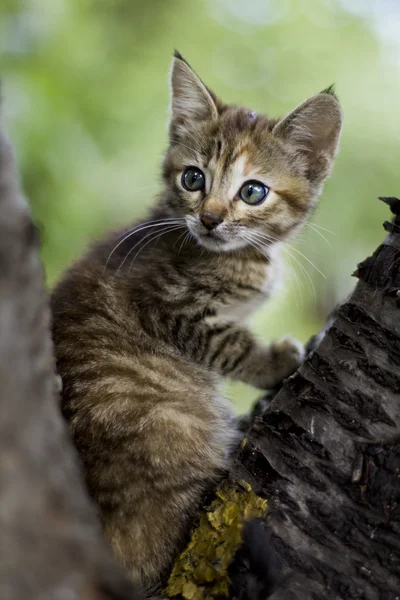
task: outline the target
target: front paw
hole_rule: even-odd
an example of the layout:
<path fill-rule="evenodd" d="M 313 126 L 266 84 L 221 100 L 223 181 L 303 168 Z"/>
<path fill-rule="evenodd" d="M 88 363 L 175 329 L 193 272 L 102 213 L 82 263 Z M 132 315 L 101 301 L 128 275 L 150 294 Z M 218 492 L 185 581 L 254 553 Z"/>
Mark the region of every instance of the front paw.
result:
<path fill-rule="evenodd" d="M 271 345 L 271 356 L 276 376 L 277 383 L 280 383 L 284 379 L 296 371 L 303 361 L 305 356 L 304 346 L 296 340 L 290 337 L 286 337 Z"/>

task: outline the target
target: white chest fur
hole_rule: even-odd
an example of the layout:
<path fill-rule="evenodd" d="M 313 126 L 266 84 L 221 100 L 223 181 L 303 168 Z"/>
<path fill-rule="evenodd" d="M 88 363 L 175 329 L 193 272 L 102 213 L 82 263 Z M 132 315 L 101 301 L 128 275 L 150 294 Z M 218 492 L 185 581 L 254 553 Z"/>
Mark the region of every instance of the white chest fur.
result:
<path fill-rule="evenodd" d="M 227 304 L 218 311 L 218 317 L 224 319 L 231 321 L 243 321 L 250 317 L 252 313 L 264 303 L 268 297 L 268 295 L 260 292 L 256 293 L 248 300 L 237 300 Z"/>
<path fill-rule="evenodd" d="M 250 317 L 253 312 L 262 306 L 271 296 L 279 286 L 282 280 L 283 270 L 283 263 L 280 254 L 276 253 L 269 264 L 264 266 L 257 278 L 249 278 L 248 285 L 248 290 L 246 290 L 246 281 L 243 281 L 244 287 L 242 288 L 238 284 L 238 294 L 227 299 L 218 310 L 218 318 L 236 321 L 243 321 Z"/>

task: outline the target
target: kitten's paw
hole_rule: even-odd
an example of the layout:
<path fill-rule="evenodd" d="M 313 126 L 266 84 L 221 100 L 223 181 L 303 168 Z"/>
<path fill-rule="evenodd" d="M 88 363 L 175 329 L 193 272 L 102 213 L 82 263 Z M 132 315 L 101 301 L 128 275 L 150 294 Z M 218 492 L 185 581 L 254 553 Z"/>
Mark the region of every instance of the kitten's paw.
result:
<path fill-rule="evenodd" d="M 290 337 L 286 337 L 274 343 L 271 347 L 271 353 L 275 369 L 276 369 L 276 375 L 277 383 L 282 381 L 285 378 L 291 375 L 303 362 L 305 355 L 304 346 L 296 340 Z"/>

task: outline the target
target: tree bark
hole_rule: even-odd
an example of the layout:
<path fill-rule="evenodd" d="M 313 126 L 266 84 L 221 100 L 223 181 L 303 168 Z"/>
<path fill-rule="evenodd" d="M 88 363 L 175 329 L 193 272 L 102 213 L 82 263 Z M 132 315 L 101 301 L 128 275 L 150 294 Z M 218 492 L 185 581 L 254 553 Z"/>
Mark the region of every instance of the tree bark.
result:
<path fill-rule="evenodd" d="M 49 310 L 38 253 L 38 238 L 26 203 L 19 191 L 11 148 L 0 126 L 0 453 L 0 600 L 135 600 L 139 594 L 111 557 L 99 531 L 94 511 L 85 492 L 74 451 L 60 414 L 56 389 L 55 364 L 49 326 Z"/>
<path fill-rule="evenodd" d="M 390 234 L 372 256 L 359 265 L 355 274 L 359 281 L 351 297 L 341 306 L 322 340 L 296 373 L 286 381 L 267 409 L 254 422 L 246 437 L 246 442 L 236 456 L 232 477 L 250 482 L 255 490 L 269 500 L 268 523 L 273 539 L 273 544 L 281 559 L 285 575 L 273 598 L 398 600 L 400 596 L 400 318 L 399 295 L 400 279 L 400 200 L 382 199 L 390 204 L 396 215 L 393 223 L 383 224 Z"/>

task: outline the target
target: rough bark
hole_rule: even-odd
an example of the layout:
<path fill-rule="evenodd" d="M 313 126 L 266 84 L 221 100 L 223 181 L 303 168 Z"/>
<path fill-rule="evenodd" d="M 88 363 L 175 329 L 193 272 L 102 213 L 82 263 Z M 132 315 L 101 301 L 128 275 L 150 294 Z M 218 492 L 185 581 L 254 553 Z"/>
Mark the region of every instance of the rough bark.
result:
<path fill-rule="evenodd" d="M 294 376 L 286 380 L 268 408 L 255 419 L 236 458 L 231 478 L 249 481 L 254 490 L 269 501 L 268 520 L 274 547 L 280 557 L 284 573 L 281 582 L 272 598 L 398 600 L 400 596 L 400 318 L 399 296 L 400 280 L 400 200 L 384 199 L 396 215 L 393 222 L 383 224 L 389 235 L 372 256 L 359 265 L 355 275 L 360 279 L 351 297 L 338 310 L 325 336 Z"/>
<path fill-rule="evenodd" d="M 49 311 L 38 254 L 38 240 L 27 205 L 19 191 L 15 175 L 11 149 L 0 127 L 0 453 L 0 600 L 117 600 L 138 599 L 137 593 L 120 568 L 114 563 L 101 537 L 94 512 L 84 490 L 74 451 L 61 418 L 56 390 L 53 352 L 49 328 Z"/>

